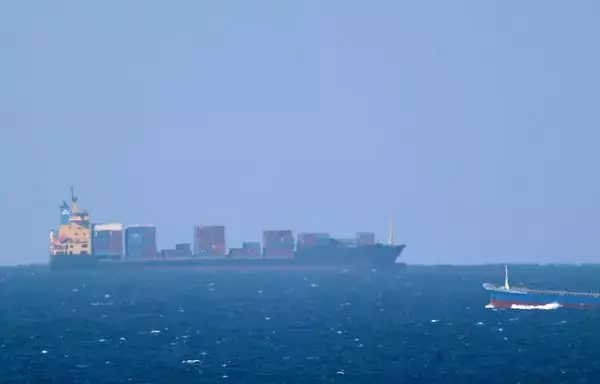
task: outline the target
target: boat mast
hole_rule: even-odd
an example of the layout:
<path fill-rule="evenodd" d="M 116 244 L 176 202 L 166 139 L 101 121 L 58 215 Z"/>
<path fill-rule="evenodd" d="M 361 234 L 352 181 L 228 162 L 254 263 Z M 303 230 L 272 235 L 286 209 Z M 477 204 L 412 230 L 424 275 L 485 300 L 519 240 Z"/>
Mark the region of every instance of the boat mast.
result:
<path fill-rule="evenodd" d="M 393 246 L 394 242 L 394 230 L 393 219 L 391 219 L 390 222 L 389 232 L 388 239 L 388 244 L 389 246 Z"/>
<path fill-rule="evenodd" d="M 508 271 L 508 268 L 506 264 L 505 266 L 505 279 L 504 288 L 507 290 L 511 289 L 509 287 Z"/>
<path fill-rule="evenodd" d="M 77 200 L 78 200 L 76 196 L 74 194 L 74 189 L 71 185 L 70 189 L 71 191 L 71 212 L 72 214 L 76 214 L 78 211 Z"/>

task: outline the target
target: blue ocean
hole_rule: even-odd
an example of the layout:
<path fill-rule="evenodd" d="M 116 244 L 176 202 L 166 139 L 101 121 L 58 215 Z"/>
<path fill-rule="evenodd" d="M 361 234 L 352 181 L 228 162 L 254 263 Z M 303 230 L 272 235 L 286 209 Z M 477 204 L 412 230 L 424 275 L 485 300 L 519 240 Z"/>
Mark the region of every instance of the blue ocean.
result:
<path fill-rule="evenodd" d="M 52 273 L 39 268 L 9 268 L 0 270 L 0 382 L 5 383 L 409 383 L 600 383 L 600 310 L 486 309 L 489 298 L 481 282 L 503 283 L 503 266 L 459 267 L 410 267 L 402 271 L 326 272 L 286 271 L 252 272 L 214 272 L 187 270 Z M 511 283 L 551 289 L 600 290 L 600 266 L 512 266 Z"/>

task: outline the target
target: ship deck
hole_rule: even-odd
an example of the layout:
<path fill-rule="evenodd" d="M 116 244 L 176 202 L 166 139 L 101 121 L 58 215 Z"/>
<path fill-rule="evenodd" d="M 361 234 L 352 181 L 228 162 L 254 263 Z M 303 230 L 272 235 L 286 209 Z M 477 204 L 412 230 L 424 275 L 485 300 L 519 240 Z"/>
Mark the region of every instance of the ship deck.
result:
<path fill-rule="evenodd" d="M 594 292 L 577 292 L 561 290 L 548 290 L 532 289 L 524 287 L 511 287 L 507 290 L 504 286 L 485 283 L 484 282 L 483 286 L 486 290 L 491 291 L 508 293 L 523 294 L 537 294 L 544 295 L 567 296 L 580 296 L 589 297 L 600 298 L 600 293 Z"/>

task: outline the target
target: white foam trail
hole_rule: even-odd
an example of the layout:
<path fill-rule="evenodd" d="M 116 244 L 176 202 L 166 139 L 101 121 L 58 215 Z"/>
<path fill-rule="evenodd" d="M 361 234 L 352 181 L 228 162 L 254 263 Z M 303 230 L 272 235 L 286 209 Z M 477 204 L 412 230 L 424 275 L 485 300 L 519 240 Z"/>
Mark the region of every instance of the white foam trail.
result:
<path fill-rule="evenodd" d="M 515 304 L 511 305 L 511 309 L 530 310 L 554 310 L 559 308 L 563 306 L 562 305 L 556 302 L 555 302 L 543 305 L 519 305 Z"/>
<path fill-rule="evenodd" d="M 512 304 L 510 308 L 512 309 L 525 310 L 554 310 L 562 307 L 562 305 L 556 302 L 551 303 L 542 305 L 526 305 Z M 485 308 L 489 309 L 498 310 L 495 306 L 490 303 L 485 306 Z"/>

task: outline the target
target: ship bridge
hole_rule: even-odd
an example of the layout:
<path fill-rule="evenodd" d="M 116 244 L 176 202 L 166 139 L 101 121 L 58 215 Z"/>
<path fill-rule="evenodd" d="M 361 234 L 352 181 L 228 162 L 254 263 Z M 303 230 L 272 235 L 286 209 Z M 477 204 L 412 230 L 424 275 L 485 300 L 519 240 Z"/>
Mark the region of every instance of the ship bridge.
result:
<path fill-rule="evenodd" d="M 50 255 L 62 254 L 77 255 L 91 255 L 91 249 L 90 216 L 87 211 L 80 211 L 77 202 L 77 198 L 74 194 L 73 188 L 71 186 L 71 208 L 64 201 L 60 207 L 61 217 L 59 229 L 50 233 Z"/>

